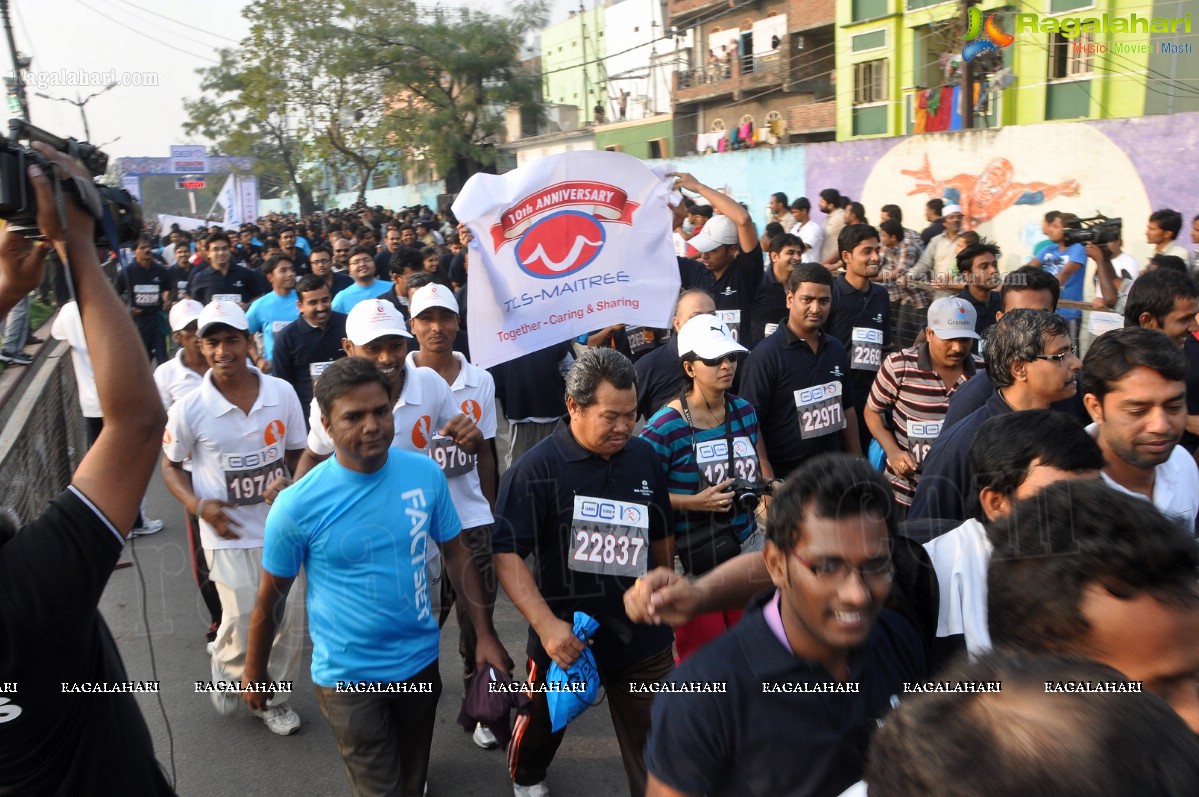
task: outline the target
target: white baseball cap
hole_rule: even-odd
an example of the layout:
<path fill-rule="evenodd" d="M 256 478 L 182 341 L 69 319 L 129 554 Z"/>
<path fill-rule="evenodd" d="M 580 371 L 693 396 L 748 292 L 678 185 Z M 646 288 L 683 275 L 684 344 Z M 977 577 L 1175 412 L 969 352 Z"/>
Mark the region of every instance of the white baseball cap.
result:
<path fill-rule="evenodd" d="M 687 242 L 700 252 L 708 252 L 719 246 L 737 244 L 739 240 L 739 232 L 736 224 L 728 217 L 724 215 L 715 215 L 705 223 L 699 232 Z"/>
<path fill-rule="evenodd" d="M 398 335 L 408 338 L 412 337 L 400 312 L 388 301 L 376 299 L 369 299 L 358 302 L 350 311 L 346 320 L 346 336 L 355 345 L 366 345 L 379 338 L 390 335 Z"/>
<path fill-rule="evenodd" d="M 946 297 L 935 300 L 928 308 L 927 325 L 939 338 L 946 339 L 969 338 L 980 339 L 979 335 L 975 330 L 977 315 L 975 308 L 968 302 L 958 297 Z"/>
<path fill-rule="evenodd" d="M 174 304 L 169 313 L 169 321 L 172 331 L 180 331 L 199 318 L 205 307 L 197 301 L 190 299 L 184 299 Z"/>
<path fill-rule="evenodd" d="M 198 317 L 198 333 L 202 338 L 209 327 L 221 324 L 229 326 L 237 330 L 248 331 L 248 321 L 245 313 L 237 303 L 228 301 L 214 300 L 205 306 Z"/>
<path fill-rule="evenodd" d="M 714 359 L 733 353 L 744 353 L 749 351 L 735 340 L 728 326 L 713 314 L 701 314 L 691 318 L 680 329 L 678 335 L 678 347 L 680 359 L 692 354 L 701 359 Z"/>
<path fill-rule="evenodd" d="M 949 204 L 942 207 L 942 217 L 956 213 L 960 214 L 963 213 L 961 206 L 957 204 Z"/>
<path fill-rule="evenodd" d="M 438 307 L 446 309 L 456 314 L 460 313 L 458 304 L 451 290 L 443 285 L 435 283 L 430 283 L 416 290 L 410 298 L 410 314 L 414 319 L 426 310 L 433 307 Z"/>

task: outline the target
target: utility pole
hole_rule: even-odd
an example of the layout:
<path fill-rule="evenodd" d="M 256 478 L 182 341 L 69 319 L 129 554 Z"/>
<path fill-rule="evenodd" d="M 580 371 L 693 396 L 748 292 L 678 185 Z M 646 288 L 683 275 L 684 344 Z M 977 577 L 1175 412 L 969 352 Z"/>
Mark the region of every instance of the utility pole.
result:
<path fill-rule="evenodd" d="M 961 84 L 961 97 L 960 112 L 963 129 L 972 129 L 974 124 L 973 78 L 971 62 L 963 59 L 960 76 Z M 966 32 L 969 28 L 969 14 L 971 7 L 977 4 L 980 0 L 963 0 L 962 30 Z"/>
<path fill-rule="evenodd" d="M 579 1 L 580 36 L 582 45 L 582 72 L 583 92 L 584 96 L 583 101 L 583 112 L 584 116 L 592 111 L 589 101 L 589 77 L 587 67 L 587 45 L 586 28 L 584 16 L 584 8 L 582 0 Z M 597 121 L 593 118 L 593 123 Z"/>
<path fill-rule="evenodd" d="M 22 60 L 17 51 L 10 15 L 9 0 L 0 0 L 0 14 L 3 18 L 3 23 L 6 33 L 13 66 L 13 90 L 20 106 L 22 118 L 26 121 L 30 121 L 29 107 L 22 75 Z"/>
<path fill-rule="evenodd" d="M 84 131 L 84 141 L 90 141 L 90 130 L 86 115 L 85 107 L 88 102 L 93 99 L 116 87 L 118 84 L 114 82 L 109 84 L 99 91 L 92 94 L 84 98 L 80 99 L 77 91 L 76 95 L 76 99 L 72 100 L 65 98 L 55 97 L 39 92 L 35 92 L 35 95 L 45 99 L 65 102 L 74 105 L 79 108 L 81 114 Z"/>

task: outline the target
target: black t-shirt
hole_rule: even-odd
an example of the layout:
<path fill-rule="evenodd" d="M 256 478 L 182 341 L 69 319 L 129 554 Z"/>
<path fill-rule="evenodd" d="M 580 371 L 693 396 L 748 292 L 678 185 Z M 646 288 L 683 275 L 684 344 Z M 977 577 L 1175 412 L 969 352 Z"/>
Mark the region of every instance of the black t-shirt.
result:
<path fill-rule="evenodd" d="M 451 257 L 449 264 L 446 270 L 451 281 L 463 286 L 467 285 L 468 273 L 466 266 L 466 249 Z"/>
<path fill-rule="evenodd" d="M 314 373 L 318 376 L 324 369 L 318 364 L 314 370 L 313 364 L 329 363 L 346 356 L 341 343 L 345 336 L 346 314 L 331 311 L 329 320 L 324 328 L 314 327 L 302 317 L 297 319 L 286 326 L 276 334 L 272 359 L 272 375 L 286 381 L 293 386 L 307 417 L 307 410 L 313 397 Z"/>
<path fill-rule="evenodd" d="M 742 377 L 738 394 L 750 402 L 756 410 L 765 447 L 776 477 L 783 478 L 810 457 L 829 452 L 844 451 L 842 431 L 833 431 L 803 438 L 801 428 L 806 425 L 810 435 L 830 426 L 834 420 L 815 392 L 807 389 L 839 383 L 841 420 L 847 422 L 845 410 L 854 407 L 854 394 L 846 349 L 835 337 L 821 333 L 819 352 L 813 352 L 807 344 L 792 333 L 785 321 L 781 319 L 779 328 L 752 350 L 739 371 Z M 800 401 L 809 409 L 799 411 Z M 815 409 L 820 415 L 810 415 Z"/>
<path fill-rule="evenodd" d="M 174 286 L 166 268 L 158 263 L 152 263 L 147 269 L 133 263 L 119 270 L 114 286 L 118 294 L 123 297 L 130 306 L 139 309 L 140 313 L 133 317 L 139 326 L 151 326 L 158 329 L 158 313 L 163 310 L 162 292 L 174 293 Z"/>
<path fill-rule="evenodd" d="M 156 760 L 150 735 L 132 692 L 81 693 L 63 690 L 62 683 L 124 685 L 130 682 L 114 641 L 98 609 L 99 600 L 123 546 L 111 524 L 73 487 L 51 500 L 45 511 L 0 549 L 0 793 L 26 795 L 171 795 L 172 791 Z"/>
<path fill-rule="evenodd" d="M 266 292 L 262 287 L 263 278 L 259 273 L 238 265 L 231 264 L 224 274 L 211 267 L 206 267 L 199 271 L 193 267 L 188 293 L 195 299 L 206 305 L 218 297 L 237 297 L 236 301 L 248 304 Z"/>
<path fill-rule="evenodd" d="M 1188 365 L 1186 378 L 1187 400 L 1187 415 L 1199 415 L 1199 340 L 1193 332 L 1187 336 L 1184 343 L 1183 352 L 1187 359 Z M 1180 444 L 1190 453 L 1194 454 L 1199 445 L 1199 436 L 1185 431 Z"/>
<path fill-rule="evenodd" d="M 559 364 L 571 351 L 570 342 L 563 342 L 521 356 L 490 368 L 495 385 L 496 398 L 500 403 L 504 417 L 510 421 L 522 421 L 532 418 L 558 418 L 566 413 L 564 396 L 565 382 Z"/>
<path fill-rule="evenodd" d="M 855 408 L 861 413 L 881 364 L 883 353 L 890 348 L 892 336 L 889 295 L 883 286 L 871 283 L 865 291 L 859 291 L 841 274 L 836 279 L 832 289 L 829 316 L 825 329 L 843 344 L 849 357 L 855 396 Z M 870 330 L 882 334 L 881 346 L 853 339 L 854 329 Z"/>
<path fill-rule="evenodd" d="M 684 382 L 684 373 L 681 366 L 678 352 L 677 335 L 672 335 L 663 345 L 645 355 L 634 364 L 638 380 L 638 416 L 647 420 L 659 409 L 679 394 Z"/>
<path fill-rule="evenodd" d="M 879 721 L 904 694 L 904 683 L 921 681 L 928 675 L 924 647 L 914 628 L 900 615 L 883 610 L 865 643 L 850 654 L 848 683 L 856 683 L 859 691 L 838 693 L 796 691 L 792 685 L 804 684 L 813 689 L 836 683 L 836 679 L 819 663 L 797 658 L 775 635 L 764 618 L 763 607 L 776 598 L 773 590 L 758 596 L 738 625 L 687 659 L 664 682 L 677 685 L 724 683 L 727 691 L 663 693 L 654 699 L 652 727 L 644 758 L 648 771 L 668 786 L 685 793 L 721 797 L 835 797 L 860 779 L 864 771 L 868 746 Z"/>
<path fill-rule="evenodd" d="M 777 326 L 778 320 L 788 314 L 785 286 L 776 279 L 773 269 L 768 266 L 762 276 L 755 300 L 752 313 L 753 325 L 748 336 L 740 342 L 751 349 L 768 336 L 767 327 Z"/>
<path fill-rule="evenodd" d="M 933 222 L 920 233 L 920 236 L 926 248 L 931 240 L 931 239 L 944 232 L 944 223 L 942 219 L 938 219 Z"/>
<path fill-rule="evenodd" d="M 738 321 L 726 320 L 738 341 L 743 335 L 742 330 L 753 329 L 753 309 L 758 288 L 762 280 L 763 266 L 762 250 L 760 245 L 747 253 L 740 253 L 719 279 L 700 262 L 678 257 L 682 289 L 701 288 L 713 294 L 717 311 L 740 311 L 740 317 Z"/>
<path fill-rule="evenodd" d="M 499 490 L 492 544 L 493 552 L 535 556 L 534 575 L 541 595 L 557 617 L 571 623 L 574 611 L 584 611 L 600 623 L 591 649 L 600 668 L 629 666 L 671 647 L 673 635 L 669 627 L 634 624 L 624 610 L 623 594 L 634 585 L 634 577 L 601 574 L 570 568 L 572 543 L 581 532 L 573 530 L 577 499 L 596 499 L 619 503 L 622 512 L 646 513 L 648 541 L 658 541 L 672 533 L 672 518 L 665 478 L 651 444 L 638 437 L 631 438 L 625 448 L 606 460 L 582 448 L 571 435 L 568 420 L 561 421 L 551 436 L 533 447 L 505 473 Z M 533 629 L 529 628 L 528 655 L 541 667 L 547 667 L 550 661 Z M 670 563 L 656 562 L 648 542 L 636 560 L 649 568 Z M 574 556 L 587 558 L 585 549 Z"/>
<path fill-rule="evenodd" d="M 171 289 L 176 300 L 180 300 L 190 295 L 188 291 L 189 280 L 196 268 L 189 265 L 186 269 L 177 264 L 167 268 L 167 272 Z"/>

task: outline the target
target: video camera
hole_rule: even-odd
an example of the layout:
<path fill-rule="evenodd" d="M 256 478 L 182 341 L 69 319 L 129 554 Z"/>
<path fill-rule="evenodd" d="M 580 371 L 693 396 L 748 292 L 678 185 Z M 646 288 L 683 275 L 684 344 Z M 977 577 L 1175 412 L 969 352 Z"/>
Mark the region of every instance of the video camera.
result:
<path fill-rule="evenodd" d="M 21 119 L 10 119 L 8 139 L 0 140 L 0 218 L 6 221 L 14 231 L 32 238 L 42 237 L 38 227 L 36 195 L 27 175 L 27 167 L 37 163 L 48 176 L 54 173 L 50 162 L 36 151 L 21 142 L 41 142 L 80 161 L 94 178 L 105 175 L 109 157 L 93 145 L 70 138 L 63 139 L 38 128 Z M 109 212 L 117 238 L 111 245 L 117 246 L 134 241 L 142 229 L 141 211 L 133 197 L 123 188 L 93 184 L 99 195 L 99 206 L 95 207 L 83 194 L 83 190 L 72 181 L 56 183 L 71 194 L 95 217 L 94 240 L 99 247 L 109 245 L 103 222 L 104 210 Z"/>
<path fill-rule="evenodd" d="M 1100 214 L 1093 217 L 1072 221 L 1063 231 L 1063 242 L 1068 246 L 1080 243 L 1084 245 L 1091 244 L 1102 245 L 1122 240 L 1122 218 L 1109 218 Z"/>

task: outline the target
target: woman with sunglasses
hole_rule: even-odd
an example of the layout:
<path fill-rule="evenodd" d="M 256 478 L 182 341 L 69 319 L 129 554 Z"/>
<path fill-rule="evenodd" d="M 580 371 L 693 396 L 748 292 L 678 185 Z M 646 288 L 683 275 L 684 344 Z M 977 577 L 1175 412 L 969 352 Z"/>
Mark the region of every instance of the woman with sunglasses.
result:
<path fill-rule="evenodd" d="M 678 350 L 685 381 L 679 396 L 660 409 L 646 424 L 640 435 L 655 447 L 668 480 L 678 557 L 685 572 L 698 576 L 746 550 L 752 550 L 761 543 L 753 510 L 736 504 L 734 479 L 756 484 L 760 479 L 757 454 L 758 422 L 752 404 L 728 392 L 745 349 L 715 315 L 705 314 L 690 318 L 678 332 Z M 700 616 L 676 630 L 676 651 L 679 661 L 735 624 L 741 612 L 718 612 Z"/>

